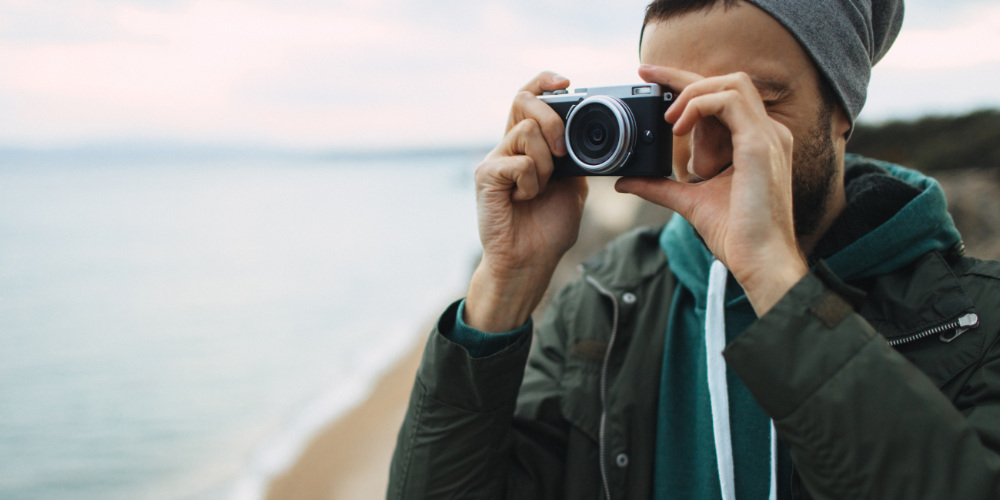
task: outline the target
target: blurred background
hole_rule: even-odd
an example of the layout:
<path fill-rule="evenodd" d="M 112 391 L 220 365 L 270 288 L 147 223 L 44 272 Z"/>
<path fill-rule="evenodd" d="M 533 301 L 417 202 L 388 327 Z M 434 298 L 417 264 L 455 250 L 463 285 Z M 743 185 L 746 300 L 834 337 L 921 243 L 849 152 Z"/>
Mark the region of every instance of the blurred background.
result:
<path fill-rule="evenodd" d="M 460 295 L 478 253 L 471 171 L 502 134 L 510 99 L 521 85 L 543 69 L 559 71 L 581 87 L 635 82 L 638 34 L 646 2 L 548 1 L 90 0 L 0 1 L 0 499 L 264 498 L 274 480 L 310 455 L 322 481 L 297 480 L 274 498 L 367 498 L 383 489 L 385 453 L 371 458 L 376 476 L 357 474 L 333 456 L 350 455 L 355 468 L 372 442 L 391 449 L 419 341 L 437 312 Z M 994 1 L 909 1 L 903 30 L 890 54 L 875 68 L 867 105 L 849 149 L 929 171 L 942 180 L 972 255 L 1000 258 L 1000 85 L 1000 6 Z M 584 258 L 609 238 L 636 224 L 663 221 L 669 213 L 614 193 L 608 182 L 594 182 L 582 236 L 568 263 Z M 402 386 L 393 402 L 358 413 L 356 405 L 384 384 Z M 351 417 L 368 423 L 367 434 L 330 423 Z M 400 359 L 410 360 L 392 382 L 377 382 Z M 333 488 L 362 477 L 371 490 Z"/>

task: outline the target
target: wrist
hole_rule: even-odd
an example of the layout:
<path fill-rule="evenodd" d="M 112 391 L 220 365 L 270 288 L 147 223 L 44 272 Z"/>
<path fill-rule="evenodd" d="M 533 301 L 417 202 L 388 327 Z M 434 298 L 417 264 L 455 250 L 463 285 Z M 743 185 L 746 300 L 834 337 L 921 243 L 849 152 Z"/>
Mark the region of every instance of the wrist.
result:
<path fill-rule="evenodd" d="M 533 268 L 507 269 L 500 270 L 493 266 L 485 256 L 473 275 L 465 303 L 462 321 L 468 326 L 486 333 L 499 333 L 511 331 L 525 324 L 544 295 L 550 281 L 554 266 L 540 266 Z"/>
<path fill-rule="evenodd" d="M 790 258 L 775 261 L 770 265 L 762 266 L 751 276 L 738 280 L 746 293 L 748 299 L 759 317 L 767 313 L 796 284 L 809 272 L 808 266 L 801 254 L 797 254 Z"/>

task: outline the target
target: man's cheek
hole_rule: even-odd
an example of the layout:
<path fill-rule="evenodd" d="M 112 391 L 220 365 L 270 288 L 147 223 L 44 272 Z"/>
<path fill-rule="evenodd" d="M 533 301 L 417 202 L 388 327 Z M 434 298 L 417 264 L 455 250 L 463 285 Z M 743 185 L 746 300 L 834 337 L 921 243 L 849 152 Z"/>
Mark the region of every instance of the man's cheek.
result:
<path fill-rule="evenodd" d="M 691 145 L 688 172 L 699 179 L 709 179 L 713 178 L 733 163 L 733 148 L 731 131 L 716 117 L 710 116 L 698 121 L 691 133 Z"/>

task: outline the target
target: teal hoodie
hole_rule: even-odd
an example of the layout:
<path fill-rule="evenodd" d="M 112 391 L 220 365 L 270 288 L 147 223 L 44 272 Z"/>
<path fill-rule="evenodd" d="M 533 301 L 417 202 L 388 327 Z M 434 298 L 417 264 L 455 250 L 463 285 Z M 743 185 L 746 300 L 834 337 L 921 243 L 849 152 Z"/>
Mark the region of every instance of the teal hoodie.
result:
<path fill-rule="evenodd" d="M 716 500 L 721 498 L 707 377 L 705 341 L 705 321 L 709 271 L 713 258 L 687 221 L 677 215 L 664 229 L 659 240 L 678 283 L 671 310 L 661 374 L 658 416 L 655 499 L 674 498 Z M 894 271 L 932 250 L 942 250 L 961 245 L 961 239 L 948 212 L 943 190 L 934 179 L 893 164 L 847 155 L 845 160 L 848 206 L 814 251 L 843 281 L 854 282 Z M 727 369 L 736 497 L 740 499 L 767 499 L 770 486 L 770 420 L 732 369 Z M 740 286 L 730 275 L 726 286 L 725 305 L 725 331 L 727 344 L 758 319 Z M 779 498 L 786 493 L 791 469 L 787 452 L 781 447 L 778 459 Z"/>

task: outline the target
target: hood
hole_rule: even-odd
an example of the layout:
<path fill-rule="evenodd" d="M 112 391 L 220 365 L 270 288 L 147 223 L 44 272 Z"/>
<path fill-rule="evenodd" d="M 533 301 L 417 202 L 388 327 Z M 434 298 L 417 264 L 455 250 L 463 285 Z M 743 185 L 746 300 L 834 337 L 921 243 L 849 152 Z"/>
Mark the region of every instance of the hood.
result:
<path fill-rule="evenodd" d="M 916 196 L 906 204 L 886 221 L 826 259 L 828 265 L 843 281 L 851 281 L 890 273 L 914 261 L 930 251 L 941 251 L 962 246 L 962 239 L 948 211 L 944 191 L 936 180 L 919 172 L 886 162 L 869 159 L 849 154 L 845 162 L 848 169 L 877 168 L 883 170 L 884 174 L 903 182 L 917 190 Z"/>
<path fill-rule="evenodd" d="M 849 205 L 817 246 L 830 248 L 830 241 L 841 240 L 824 259 L 829 267 L 845 282 L 889 273 L 910 263 L 930 251 L 948 249 L 961 245 L 961 238 L 947 209 L 944 193 L 937 181 L 916 171 L 892 164 L 848 154 L 845 159 L 845 179 Z M 698 302 L 707 295 L 709 271 L 713 257 L 687 221 L 679 216 L 674 216 L 660 234 L 660 244 L 668 258 L 670 268 L 682 285 L 692 291 Z M 878 189 L 866 189 L 875 184 L 893 186 L 892 191 L 901 194 L 901 207 L 888 209 L 880 201 L 886 199 Z M 869 217 L 871 211 L 886 212 L 874 214 L 878 223 L 873 227 L 866 227 L 855 220 L 862 216 Z M 727 303 L 739 297 L 740 287 L 728 287 Z M 878 207 L 867 211 L 868 206 Z"/>

